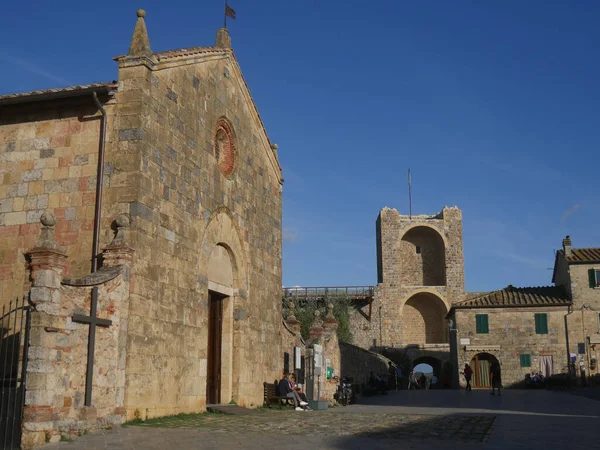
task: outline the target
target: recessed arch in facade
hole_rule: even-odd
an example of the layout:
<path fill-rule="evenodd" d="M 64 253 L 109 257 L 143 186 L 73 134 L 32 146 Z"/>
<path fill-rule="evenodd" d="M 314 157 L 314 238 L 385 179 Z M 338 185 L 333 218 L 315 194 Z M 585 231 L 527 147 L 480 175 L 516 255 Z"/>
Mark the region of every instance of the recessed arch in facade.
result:
<path fill-rule="evenodd" d="M 427 226 L 420 225 L 408 229 L 403 235 L 400 241 L 400 245 L 399 254 L 403 256 L 400 269 L 400 281 L 402 285 L 409 286 L 446 286 L 446 246 L 442 235 L 435 228 Z"/>

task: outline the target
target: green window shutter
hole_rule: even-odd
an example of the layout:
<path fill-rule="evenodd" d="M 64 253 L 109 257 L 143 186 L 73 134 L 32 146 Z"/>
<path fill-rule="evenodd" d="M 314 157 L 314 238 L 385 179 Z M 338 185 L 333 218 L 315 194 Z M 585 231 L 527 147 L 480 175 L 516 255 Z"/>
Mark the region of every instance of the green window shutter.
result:
<path fill-rule="evenodd" d="M 531 361 L 530 354 L 521 354 L 520 357 L 520 367 L 531 367 Z"/>
<path fill-rule="evenodd" d="M 547 314 L 543 313 L 539 313 L 541 314 L 535 314 L 535 326 L 536 334 L 548 334 Z"/>
<path fill-rule="evenodd" d="M 589 269 L 588 272 L 589 280 L 589 284 L 590 288 L 595 288 L 596 286 L 596 276 L 595 269 Z"/>
<path fill-rule="evenodd" d="M 477 314 L 476 317 L 476 330 L 477 334 L 485 334 L 489 333 L 488 316 L 487 314 Z"/>

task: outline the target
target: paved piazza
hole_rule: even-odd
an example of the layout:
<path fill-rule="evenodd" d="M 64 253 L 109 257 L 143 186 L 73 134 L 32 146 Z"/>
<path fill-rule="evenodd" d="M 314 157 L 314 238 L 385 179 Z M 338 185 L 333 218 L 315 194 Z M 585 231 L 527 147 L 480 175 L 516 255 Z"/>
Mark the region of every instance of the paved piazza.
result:
<path fill-rule="evenodd" d="M 500 397 L 491 397 L 487 391 L 403 391 L 362 399 L 360 404 L 321 412 L 259 411 L 249 416 L 228 416 L 220 414 L 207 414 L 163 419 L 147 425 L 123 427 L 83 436 L 73 442 L 62 442 L 48 445 L 43 449 L 182 449 L 335 449 L 508 449 L 556 448 L 567 449 L 600 449 L 600 434 L 598 430 L 600 415 L 600 402 L 562 392 L 508 390 Z"/>

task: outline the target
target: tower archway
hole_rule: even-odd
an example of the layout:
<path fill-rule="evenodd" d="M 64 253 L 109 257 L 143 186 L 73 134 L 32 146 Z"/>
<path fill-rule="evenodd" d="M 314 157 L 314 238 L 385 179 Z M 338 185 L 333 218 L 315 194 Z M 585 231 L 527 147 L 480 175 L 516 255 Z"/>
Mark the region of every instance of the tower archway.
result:
<path fill-rule="evenodd" d="M 402 256 L 402 262 L 400 270 L 400 279 L 402 285 L 409 286 L 446 286 L 446 274 L 445 245 L 444 240 L 439 232 L 431 227 L 427 226 L 416 226 L 408 230 L 402 237 L 400 243 L 400 253 Z"/>
<path fill-rule="evenodd" d="M 403 341 L 407 344 L 426 344 L 447 343 L 448 339 L 447 326 L 445 318 L 447 311 L 446 305 L 440 298 L 433 294 L 428 292 L 419 292 L 410 297 L 403 306 L 402 315 Z"/>

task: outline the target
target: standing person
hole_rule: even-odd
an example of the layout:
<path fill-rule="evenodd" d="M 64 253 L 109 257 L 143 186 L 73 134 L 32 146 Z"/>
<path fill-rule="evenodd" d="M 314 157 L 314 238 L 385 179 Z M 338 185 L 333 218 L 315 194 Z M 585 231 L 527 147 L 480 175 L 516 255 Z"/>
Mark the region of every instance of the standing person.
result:
<path fill-rule="evenodd" d="M 490 377 L 492 386 L 492 390 L 491 395 L 495 395 L 495 389 L 499 390 L 498 391 L 498 396 L 502 396 L 500 390 L 502 386 L 501 375 L 501 370 L 500 365 L 497 361 L 493 361 L 492 365 L 490 367 Z"/>
<path fill-rule="evenodd" d="M 396 369 L 393 365 L 391 361 L 389 361 L 388 364 L 388 386 L 389 390 L 395 390 L 396 388 L 397 377 L 396 376 Z"/>
<path fill-rule="evenodd" d="M 302 401 L 296 391 L 292 389 L 291 384 L 289 378 L 289 374 L 286 373 L 279 383 L 278 390 L 279 388 L 279 396 L 284 397 L 290 398 L 293 400 L 296 411 L 304 411 L 300 406 L 306 406 L 307 402 Z"/>
<path fill-rule="evenodd" d="M 472 370 L 470 366 L 466 363 L 465 362 L 464 373 L 463 371 L 464 375 L 467 385 L 466 383 L 466 390 L 471 392 L 472 388 L 470 383 L 472 375 Z"/>

